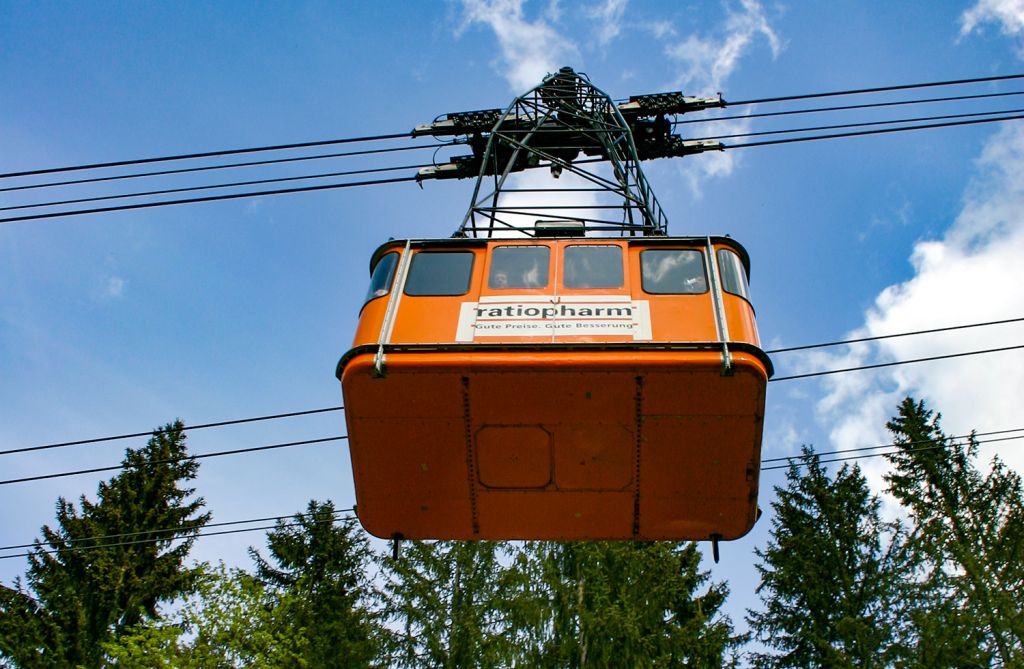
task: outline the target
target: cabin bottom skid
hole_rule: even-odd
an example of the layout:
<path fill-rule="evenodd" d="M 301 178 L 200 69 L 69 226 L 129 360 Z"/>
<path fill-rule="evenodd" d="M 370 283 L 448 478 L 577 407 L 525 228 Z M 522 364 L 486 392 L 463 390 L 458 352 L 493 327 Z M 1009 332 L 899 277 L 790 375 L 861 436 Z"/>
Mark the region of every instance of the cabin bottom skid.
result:
<path fill-rule="evenodd" d="M 765 389 L 770 367 L 759 349 L 733 350 L 731 374 L 723 375 L 721 346 L 716 350 L 590 350 L 542 348 L 509 352 L 483 349 L 387 350 L 383 376 L 374 372 L 375 347 L 354 349 L 339 364 L 338 375 L 342 382 L 359 520 L 369 532 L 384 539 L 397 535 L 411 539 L 569 540 L 600 539 L 677 540 L 736 539 L 749 531 L 755 521 Z"/>

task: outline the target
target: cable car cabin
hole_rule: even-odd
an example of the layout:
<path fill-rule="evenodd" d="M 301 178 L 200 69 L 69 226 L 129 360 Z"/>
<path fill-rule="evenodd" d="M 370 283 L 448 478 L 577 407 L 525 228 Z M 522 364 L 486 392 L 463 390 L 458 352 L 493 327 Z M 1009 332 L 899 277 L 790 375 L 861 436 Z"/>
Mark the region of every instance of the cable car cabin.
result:
<path fill-rule="evenodd" d="M 740 244 L 723 237 L 536 238 L 388 241 L 372 255 L 370 288 L 352 347 L 340 360 L 336 373 L 342 384 L 359 519 L 374 536 L 419 539 L 635 539 L 639 540 L 734 539 L 746 534 L 755 521 L 766 382 L 773 368 L 761 349 L 747 289 L 749 259 Z"/>

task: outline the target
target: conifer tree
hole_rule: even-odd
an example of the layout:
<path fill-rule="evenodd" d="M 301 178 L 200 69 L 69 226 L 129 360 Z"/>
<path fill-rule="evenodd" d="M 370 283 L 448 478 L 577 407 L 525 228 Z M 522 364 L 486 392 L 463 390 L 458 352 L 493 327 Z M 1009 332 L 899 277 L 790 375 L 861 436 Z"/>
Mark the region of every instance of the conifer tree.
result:
<path fill-rule="evenodd" d="M 947 657 L 961 656 L 945 666 L 987 666 L 991 657 L 999 666 L 1024 666 L 1024 496 L 1020 477 L 995 457 L 988 475 L 976 468 L 978 445 L 973 433 L 964 445 L 946 436 L 940 428 L 940 417 L 909 397 L 900 404 L 898 414 L 888 425 L 899 451 L 890 457 L 895 469 L 887 478 L 891 492 L 907 509 L 912 527 L 912 548 L 919 568 L 919 605 L 913 615 L 911 647 L 914 658 L 937 648 L 948 647 Z M 962 642 L 964 638 L 979 641 L 972 652 Z"/>
<path fill-rule="evenodd" d="M 786 487 L 777 487 L 770 536 L 766 550 L 756 549 L 761 582 L 757 589 L 763 605 L 762 611 L 748 611 L 748 622 L 760 641 L 777 652 L 751 654 L 751 660 L 757 667 L 887 667 L 894 643 L 893 626 L 901 595 L 902 536 L 896 526 L 888 526 L 880 520 L 878 498 L 870 494 L 866 480 L 857 467 L 843 466 L 832 479 L 812 449 L 806 446 L 799 461 L 790 461 Z"/>
<path fill-rule="evenodd" d="M 301 659 L 309 667 L 370 667 L 382 653 L 385 634 L 375 610 L 375 593 L 370 582 L 371 551 L 365 535 L 352 518 L 339 518 L 333 503 L 311 500 L 305 513 L 297 515 L 295 523 L 280 521 L 267 537 L 269 559 L 254 549 L 249 550 L 256 564 L 256 577 L 265 585 L 273 610 L 272 618 L 278 634 L 288 632 L 303 639 Z"/>
<path fill-rule="evenodd" d="M 471 667 L 488 668 L 510 666 L 515 649 L 510 620 L 516 605 L 517 590 L 513 582 L 514 574 L 500 563 L 505 545 L 492 542 L 431 542 L 413 541 L 405 544 L 399 560 L 385 560 L 387 611 L 398 631 L 392 653 L 392 665 L 400 667 L 454 668 Z"/>
<path fill-rule="evenodd" d="M 726 654 L 742 641 L 734 635 L 730 620 L 719 611 L 728 593 L 724 584 L 711 584 L 703 594 L 696 594 L 708 580 L 708 573 L 699 571 L 700 556 L 695 544 L 667 542 L 584 542 L 559 543 L 541 542 L 527 546 L 531 570 L 540 578 L 543 627 L 527 636 L 521 652 L 521 666 L 581 669 L 606 666 L 643 667 L 721 667 L 726 661 Z"/>
<path fill-rule="evenodd" d="M 142 449 L 127 449 L 122 465 L 125 469 L 107 482 L 100 483 L 96 503 L 82 496 L 78 507 L 61 497 L 57 503 L 57 528 L 42 527 L 43 541 L 37 541 L 28 562 L 27 587 L 19 580 L 14 588 L 0 589 L 0 656 L 19 667 L 96 667 L 102 664 L 102 644 L 141 622 L 160 618 L 159 605 L 173 600 L 192 589 L 199 572 L 184 565 L 197 531 L 209 520 L 209 513 L 201 513 L 203 498 L 193 498 L 194 489 L 181 487 L 196 476 L 199 464 L 188 459 L 183 423 L 177 421 L 157 431 Z"/>

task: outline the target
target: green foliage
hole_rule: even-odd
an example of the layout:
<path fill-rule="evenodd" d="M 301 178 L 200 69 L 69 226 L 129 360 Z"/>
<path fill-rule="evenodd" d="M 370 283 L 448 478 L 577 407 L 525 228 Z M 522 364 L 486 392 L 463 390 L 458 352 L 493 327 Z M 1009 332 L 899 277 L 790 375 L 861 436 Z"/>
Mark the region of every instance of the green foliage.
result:
<path fill-rule="evenodd" d="M 0 655 L 21 667 L 101 666 L 101 644 L 144 621 L 158 620 L 158 604 L 171 601 L 194 588 L 198 572 L 183 565 L 196 533 L 209 519 L 209 514 L 199 512 L 203 506 L 203 498 L 192 498 L 193 489 L 180 486 L 195 477 L 199 466 L 194 460 L 180 461 L 187 453 L 183 424 L 179 421 L 166 426 L 141 449 L 128 449 L 122 463 L 126 469 L 99 486 L 97 502 L 81 497 L 80 510 L 62 497 L 57 503 L 57 529 L 42 528 L 44 542 L 37 541 L 30 558 L 26 589 L 20 582 L 0 592 Z"/>
<path fill-rule="evenodd" d="M 1020 477 L 995 457 L 989 474 L 981 474 L 976 465 L 978 445 L 972 434 L 965 445 L 948 438 L 941 430 L 939 416 L 908 397 L 900 405 L 898 414 L 888 425 L 900 452 L 890 457 L 895 469 L 887 478 L 891 493 L 906 507 L 912 526 L 910 547 L 916 560 L 915 607 L 908 629 L 908 665 L 914 664 L 936 649 L 948 659 L 928 666 L 989 666 L 993 658 L 1002 666 L 1024 666 L 1024 496 Z"/>
<path fill-rule="evenodd" d="M 613 666 L 634 667 L 722 667 L 728 650 L 738 645 L 741 639 L 733 635 L 731 622 L 718 612 L 728 593 L 724 584 L 712 584 L 701 596 L 696 594 L 709 577 L 699 571 L 700 556 L 694 544 L 663 542 L 599 542 L 543 543 L 528 544 L 525 550 L 528 560 L 519 564 L 539 579 L 533 598 L 540 603 L 541 627 L 526 631 L 523 642 L 523 666 L 576 668 Z"/>
<path fill-rule="evenodd" d="M 275 633 L 296 635 L 305 641 L 300 656 L 310 667 L 367 667 L 382 655 L 386 634 L 374 609 L 375 594 L 369 579 L 371 552 L 365 535 L 353 519 L 338 520 L 334 504 L 329 501 L 321 503 L 314 500 L 309 503 L 306 513 L 298 515 L 293 523 L 278 521 L 277 527 L 268 534 L 269 559 L 264 559 L 255 549 L 250 551 L 256 563 L 256 576 L 268 593 Z"/>
<path fill-rule="evenodd" d="M 308 643 L 304 634 L 296 633 L 276 618 L 280 610 L 268 605 L 268 595 L 260 582 L 240 570 L 228 570 L 222 563 L 217 569 L 205 569 L 195 595 L 187 600 L 176 613 L 172 622 L 136 626 L 116 640 L 106 643 L 103 648 L 109 662 L 126 669 L 147 669 L 157 667 L 173 669 L 210 669 L 298 667 L 312 666 L 305 659 Z"/>
<path fill-rule="evenodd" d="M 805 446 L 800 462 L 791 461 L 785 488 L 777 488 L 770 538 L 766 550 L 756 550 L 762 582 L 758 588 L 764 611 L 748 611 L 748 621 L 759 640 L 779 653 L 755 653 L 750 657 L 757 667 L 885 667 L 893 644 L 893 624 L 902 594 L 901 577 L 905 559 L 902 553 L 902 535 L 897 526 L 888 526 L 879 519 L 879 500 L 870 494 L 866 481 L 857 467 L 843 466 L 832 479 L 812 449 Z"/>
<path fill-rule="evenodd" d="M 512 629 L 511 621 L 521 603 L 516 600 L 517 584 L 516 574 L 502 565 L 503 545 L 492 542 L 413 542 L 405 543 L 401 559 L 384 561 L 386 612 L 398 629 L 391 650 L 391 662 L 397 667 L 476 667 L 485 668 L 509 666 L 516 649 L 510 634 Z"/>

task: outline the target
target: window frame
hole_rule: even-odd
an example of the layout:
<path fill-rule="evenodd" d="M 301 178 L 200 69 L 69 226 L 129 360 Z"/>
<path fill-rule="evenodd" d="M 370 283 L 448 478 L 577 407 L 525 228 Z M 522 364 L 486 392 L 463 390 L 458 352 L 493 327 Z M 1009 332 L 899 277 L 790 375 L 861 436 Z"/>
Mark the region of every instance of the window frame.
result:
<path fill-rule="evenodd" d="M 403 294 L 410 297 L 455 297 L 468 294 L 471 288 L 477 253 L 468 249 L 437 250 L 429 249 L 414 250 L 403 287 Z M 460 292 L 450 292 L 438 293 L 434 292 L 422 293 L 410 292 L 409 289 L 413 279 L 417 261 L 420 255 L 469 255 L 469 263 L 466 273 L 466 287 Z"/>
<path fill-rule="evenodd" d="M 746 268 L 740 256 L 734 251 L 728 248 L 719 248 L 715 250 L 715 260 L 718 264 L 719 275 L 719 279 L 723 292 L 740 297 L 750 303 L 750 296 L 749 279 L 746 272 Z M 726 267 L 726 263 L 722 262 L 722 253 L 729 254 L 730 260 L 728 264 L 728 273 L 730 277 L 737 277 L 741 284 L 741 291 L 732 290 L 727 284 L 726 278 L 727 274 Z"/>
<path fill-rule="evenodd" d="M 687 247 L 652 247 L 641 249 L 639 254 L 640 276 L 641 289 L 645 294 L 654 295 L 705 295 L 710 291 L 711 280 L 707 260 L 707 256 L 703 249 L 699 249 Z M 666 291 L 654 291 L 648 289 L 647 282 L 644 270 L 644 254 L 650 252 L 660 253 L 671 252 L 686 252 L 695 253 L 699 255 L 704 285 L 704 289 L 696 292 Z"/>
<path fill-rule="evenodd" d="M 365 298 L 360 311 L 368 304 L 373 301 L 390 295 L 393 289 L 398 266 L 400 265 L 400 253 L 397 251 L 390 251 L 381 255 L 374 265 L 370 275 L 370 284 Z M 378 270 L 383 262 L 390 262 L 391 266 L 388 272 L 387 279 L 378 291 L 382 288 L 386 291 L 379 294 L 373 294 L 374 290 L 374 278 Z"/>
<path fill-rule="evenodd" d="M 485 284 L 487 290 L 505 291 L 509 290 L 530 291 L 546 291 L 551 287 L 552 275 L 551 269 L 552 247 L 548 244 L 502 244 L 489 248 L 487 274 Z M 537 286 L 510 285 L 503 287 L 493 286 L 491 282 L 493 273 L 495 269 L 495 259 L 500 249 L 545 249 L 544 270 L 544 283 Z"/>
<path fill-rule="evenodd" d="M 568 290 L 624 290 L 627 286 L 627 273 L 625 264 L 626 256 L 625 250 L 620 244 L 578 244 L 568 243 L 561 248 L 560 279 L 561 288 Z M 587 249 L 604 248 L 615 248 L 619 255 L 619 283 L 615 285 L 583 286 L 574 286 L 567 283 L 569 262 L 568 257 L 570 249 L 577 248 Z"/>

